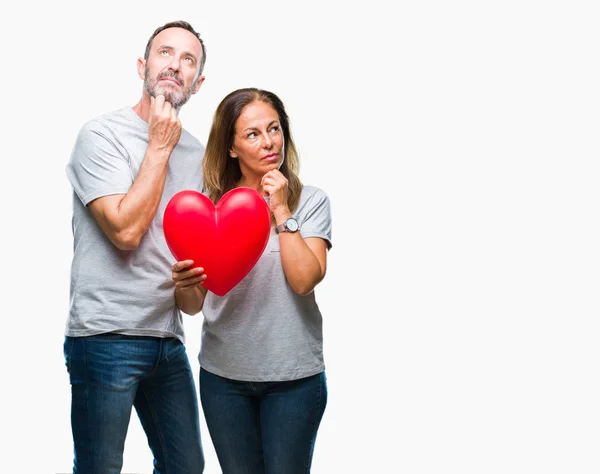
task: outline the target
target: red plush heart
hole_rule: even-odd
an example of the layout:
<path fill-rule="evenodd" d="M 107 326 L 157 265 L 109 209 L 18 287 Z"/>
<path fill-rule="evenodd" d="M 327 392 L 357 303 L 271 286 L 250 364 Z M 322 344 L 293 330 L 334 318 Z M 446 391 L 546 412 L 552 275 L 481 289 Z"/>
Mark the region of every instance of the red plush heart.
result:
<path fill-rule="evenodd" d="M 219 296 L 223 296 L 239 283 L 254 266 L 262 254 L 268 242 L 271 226 L 269 209 L 263 197 L 252 188 L 238 187 L 224 194 L 215 207 L 209 198 L 197 191 L 185 190 L 174 195 L 166 206 L 163 218 L 163 225 L 166 242 L 174 257 L 179 261 L 190 259 L 194 261 L 193 267 L 203 267 L 207 277 L 202 286 Z"/>

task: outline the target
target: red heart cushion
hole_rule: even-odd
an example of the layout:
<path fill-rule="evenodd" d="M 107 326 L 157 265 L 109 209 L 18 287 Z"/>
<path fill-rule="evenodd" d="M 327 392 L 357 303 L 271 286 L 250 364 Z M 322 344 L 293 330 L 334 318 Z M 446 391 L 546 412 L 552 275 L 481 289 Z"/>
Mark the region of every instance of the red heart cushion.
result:
<path fill-rule="evenodd" d="M 224 194 L 216 206 L 204 195 L 194 190 L 184 190 L 174 195 L 166 206 L 163 218 L 164 235 L 168 246 L 174 257 L 179 261 L 190 259 L 194 261 L 193 267 L 203 267 L 207 277 L 202 286 L 219 296 L 223 296 L 239 283 L 254 266 L 262 254 L 268 242 L 271 226 L 269 209 L 263 197 L 255 190 L 243 187 L 238 187 Z"/>

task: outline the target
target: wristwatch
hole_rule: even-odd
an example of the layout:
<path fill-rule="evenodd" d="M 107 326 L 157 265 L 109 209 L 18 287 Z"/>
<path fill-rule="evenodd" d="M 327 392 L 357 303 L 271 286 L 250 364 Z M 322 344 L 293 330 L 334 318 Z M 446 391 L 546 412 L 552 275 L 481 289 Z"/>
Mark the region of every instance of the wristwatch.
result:
<path fill-rule="evenodd" d="M 296 233 L 299 229 L 299 225 L 296 219 L 292 217 L 290 217 L 280 225 L 275 228 L 276 235 L 282 232 Z"/>

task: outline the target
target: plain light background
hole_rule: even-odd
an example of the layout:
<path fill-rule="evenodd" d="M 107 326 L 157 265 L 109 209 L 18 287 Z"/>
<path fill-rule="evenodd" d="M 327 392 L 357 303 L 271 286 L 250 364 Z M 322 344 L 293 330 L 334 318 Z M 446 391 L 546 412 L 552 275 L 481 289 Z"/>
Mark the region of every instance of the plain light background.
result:
<path fill-rule="evenodd" d="M 185 128 L 205 142 L 216 105 L 230 90 L 253 85 L 276 92 L 287 106 L 301 158 L 303 182 L 323 188 L 331 197 L 334 228 L 327 278 L 316 290 L 324 321 L 329 401 L 318 436 L 312 473 L 492 474 L 600 473 L 599 292 L 599 130 L 600 120 L 599 14 L 592 1 L 414 2 L 204 2 L 112 1 L 100 2 L 17 2 L 3 12 L 1 73 L 3 116 L 0 134 L 3 263 L 2 472 L 34 474 L 69 472 L 73 449 L 69 421 L 70 388 L 62 354 L 63 331 L 67 315 L 71 250 L 71 191 L 64 169 L 80 125 L 93 117 L 137 102 L 142 91 L 135 64 L 153 30 L 167 21 L 185 19 L 201 32 L 208 50 L 204 85 L 180 113 Z M 123 473 L 151 473 L 151 455 L 135 413 L 126 445 Z M 186 319 L 189 355 L 197 375 L 201 315 Z M 207 474 L 220 473 L 212 445 L 202 419 Z"/>

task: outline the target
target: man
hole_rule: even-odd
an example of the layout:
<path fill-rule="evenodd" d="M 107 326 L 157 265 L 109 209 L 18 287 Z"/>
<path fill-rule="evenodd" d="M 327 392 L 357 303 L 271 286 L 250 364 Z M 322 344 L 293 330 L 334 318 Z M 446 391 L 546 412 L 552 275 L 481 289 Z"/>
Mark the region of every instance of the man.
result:
<path fill-rule="evenodd" d="M 185 189 L 202 190 L 201 162 L 204 146 L 181 127 L 177 112 L 200 87 L 204 79 L 205 48 L 201 37 L 188 22 L 169 22 L 157 29 L 149 39 L 143 59 L 138 59 L 138 74 L 144 82 L 142 97 L 136 105 L 109 113 L 86 123 L 79 132 L 67 169 L 67 174 L 74 190 L 73 213 L 74 254 L 71 271 L 70 312 L 66 326 L 64 352 L 72 388 L 71 421 L 74 443 L 74 472 L 81 474 L 115 474 L 121 472 L 124 445 L 132 408 L 136 409 L 153 454 L 155 473 L 183 474 L 204 472 L 204 459 L 201 445 L 197 396 L 192 373 L 185 349 L 182 319 L 176 301 L 187 298 L 175 290 L 170 271 L 173 260 L 163 235 L 162 218 L 166 204 L 175 193 Z"/>

